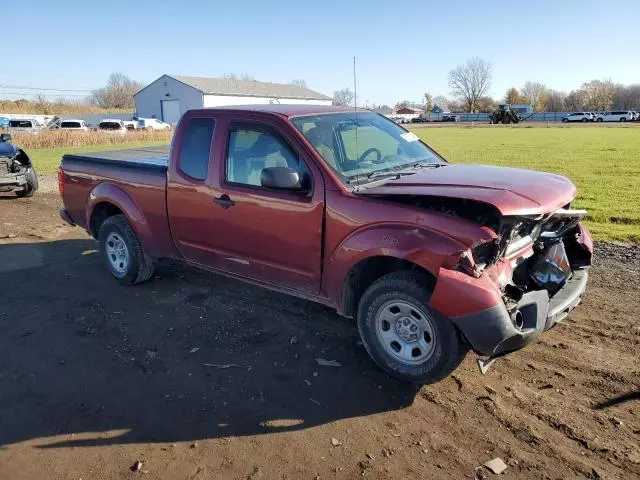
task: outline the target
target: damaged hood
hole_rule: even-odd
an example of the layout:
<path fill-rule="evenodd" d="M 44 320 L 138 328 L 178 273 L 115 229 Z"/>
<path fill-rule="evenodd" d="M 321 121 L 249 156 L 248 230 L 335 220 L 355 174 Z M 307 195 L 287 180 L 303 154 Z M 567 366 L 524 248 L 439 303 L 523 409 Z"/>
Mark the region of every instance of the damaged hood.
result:
<path fill-rule="evenodd" d="M 18 150 L 15 146 L 8 142 L 0 142 L 0 157 L 13 157 L 17 154 L 17 150 Z"/>
<path fill-rule="evenodd" d="M 551 212 L 571 202 L 577 193 L 573 183 L 566 178 L 555 174 L 513 168 L 473 165 L 449 165 L 445 167 L 426 169 L 411 175 L 403 176 L 396 180 L 392 179 L 381 185 L 360 190 L 357 195 L 411 195 L 445 197 L 472 200 L 492 205 L 503 215 L 536 215 Z"/>

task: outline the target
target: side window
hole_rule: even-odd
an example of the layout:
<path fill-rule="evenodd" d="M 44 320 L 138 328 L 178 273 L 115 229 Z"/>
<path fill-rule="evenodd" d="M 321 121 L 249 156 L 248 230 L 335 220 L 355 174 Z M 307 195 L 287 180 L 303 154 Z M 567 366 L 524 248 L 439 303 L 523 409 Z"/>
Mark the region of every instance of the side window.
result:
<path fill-rule="evenodd" d="M 231 126 L 229 133 L 225 175 L 227 182 L 255 186 L 261 186 L 261 173 L 264 168 L 275 167 L 288 167 L 298 171 L 303 185 L 310 177 L 306 165 L 283 139 L 277 134 L 269 129 L 258 126 L 254 127 L 247 125 Z"/>
<path fill-rule="evenodd" d="M 210 118 L 192 118 L 185 127 L 179 155 L 179 167 L 182 172 L 193 179 L 201 180 L 205 180 L 207 176 L 209 160 L 214 128 L 214 119 Z"/>

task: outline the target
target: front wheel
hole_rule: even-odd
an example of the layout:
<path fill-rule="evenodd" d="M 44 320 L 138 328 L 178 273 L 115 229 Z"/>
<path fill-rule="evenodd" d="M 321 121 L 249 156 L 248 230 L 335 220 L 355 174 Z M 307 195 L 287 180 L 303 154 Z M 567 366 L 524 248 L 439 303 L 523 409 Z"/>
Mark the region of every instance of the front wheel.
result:
<path fill-rule="evenodd" d="M 621 117 L 619 121 L 622 122 L 626 122 L 627 118 L 626 120 L 626 117 Z"/>
<path fill-rule="evenodd" d="M 134 231 L 124 215 L 115 215 L 106 219 L 100 227 L 98 239 L 102 256 L 108 269 L 115 279 L 122 284 L 129 285 L 140 283 L 149 279 L 153 273 L 154 267 L 153 261 L 144 251 Z"/>
<path fill-rule="evenodd" d="M 32 166 L 26 173 L 26 178 L 27 182 L 25 186 L 20 190 L 16 190 L 15 194 L 18 198 L 22 198 L 29 197 L 33 196 L 38 189 L 39 185 L 37 176 L 35 171 Z"/>
<path fill-rule="evenodd" d="M 602 118 L 598 118 L 597 117 L 596 122 L 603 122 L 603 119 Z"/>
<path fill-rule="evenodd" d="M 359 304 L 357 321 L 360 334 L 368 353 L 380 368 L 392 376 L 403 381 L 422 384 L 434 383 L 443 379 L 455 370 L 465 357 L 467 350 L 467 346 L 450 320 L 443 317 L 429 307 L 430 289 L 422 277 L 412 272 L 403 271 L 389 274 L 374 282 L 363 295 Z"/>

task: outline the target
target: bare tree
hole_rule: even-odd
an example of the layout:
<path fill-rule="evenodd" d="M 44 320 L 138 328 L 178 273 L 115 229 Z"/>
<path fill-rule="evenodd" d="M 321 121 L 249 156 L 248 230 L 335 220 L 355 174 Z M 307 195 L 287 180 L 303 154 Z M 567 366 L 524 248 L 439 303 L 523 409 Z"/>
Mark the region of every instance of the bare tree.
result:
<path fill-rule="evenodd" d="M 575 111 L 583 110 L 585 107 L 585 98 L 583 90 L 574 90 L 569 93 L 565 99 L 564 104 L 564 110 Z"/>
<path fill-rule="evenodd" d="M 497 108 L 497 102 L 492 98 L 488 96 L 483 96 L 478 99 L 477 105 L 477 109 L 479 113 L 487 113 L 491 112 Z"/>
<path fill-rule="evenodd" d="M 42 114 L 49 114 L 53 113 L 51 107 L 51 103 L 43 94 L 37 94 L 33 100 L 34 106 L 37 113 Z"/>
<path fill-rule="evenodd" d="M 521 90 L 522 94 L 526 101 L 528 103 L 532 105 L 535 112 L 541 111 L 544 107 L 544 98 L 546 90 L 545 85 L 539 82 L 535 82 L 527 81 Z"/>
<path fill-rule="evenodd" d="M 517 88 L 513 87 L 506 91 L 504 100 L 506 104 L 521 104 L 526 102 L 526 101 Z"/>
<path fill-rule="evenodd" d="M 622 109 L 629 109 L 640 110 L 640 84 L 633 84 L 631 85 L 617 85 L 613 101 L 613 108 Z"/>
<path fill-rule="evenodd" d="M 117 72 L 111 74 L 105 87 L 93 91 L 90 98 L 92 103 L 104 108 L 117 108 L 121 109 L 134 107 L 134 94 L 144 86 L 141 83 L 130 79 L 129 77 L 122 73 Z"/>
<path fill-rule="evenodd" d="M 436 107 L 436 106 L 440 108 L 445 111 L 449 109 L 449 100 L 444 96 L 440 95 L 433 98 L 433 106 Z"/>
<path fill-rule="evenodd" d="M 448 82 L 454 96 L 464 103 L 467 112 L 474 112 L 477 108 L 478 99 L 487 94 L 491 83 L 491 64 L 479 58 L 475 57 L 468 60 L 464 65 L 460 65 L 448 73 Z"/>
<path fill-rule="evenodd" d="M 333 95 L 333 105 L 344 106 L 349 106 L 354 101 L 355 97 L 354 93 L 349 88 L 345 88 L 340 90 L 335 91 Z"/>
<path fill-rule="evenodd" d="M 583 94 L 585 107 L 590 110 L 594 110 L 599 111 L 608 109 L 612 104 L 616 91 L 616 87 L 611 80 L 607 80 L 603 81 L 599 80 L 590 80 L 592 81 L 585 82 L 580 89 Z"/>
<path fill-rule="evenodd" d="M 307 88 L 307 84 L 305 80 L 303 79 L 295 79 L 290 82 L 293 85 L 300 87 Z"/>
<path fill-rule="evenodd" d="M 549 112 L 560 112 L 564 110 L 566 105 L 567 94 L 564 92 L 553 90 L 547 90 L 544 101 L 544 111 Z"/>
<path fill-rule="evenodd" d="M 424 94 L 424 109 L 426 113 L 431 113 L 431 111 L 433 107 L 433 98 L 431 94 L 427 92 L 427 93 Z"/>

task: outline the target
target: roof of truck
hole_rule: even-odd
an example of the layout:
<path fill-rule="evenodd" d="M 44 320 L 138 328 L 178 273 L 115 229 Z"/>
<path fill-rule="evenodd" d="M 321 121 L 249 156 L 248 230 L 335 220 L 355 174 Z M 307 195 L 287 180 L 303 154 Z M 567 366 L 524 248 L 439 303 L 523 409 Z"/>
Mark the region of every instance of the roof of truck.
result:
<path fill-rule="evenodd" d="M 257 104 L 253 105 L 236 105 L 216 107 L 211 107 L 204 110 L 215 110 L 252 111 L 277 114 L 289 117 L 304 115 L 347 112 L 354 111 L 353 107 L 347 107 L 324 105 L 294 104 Z M 358 106 L 358 112 L 367 110 Z"/>

